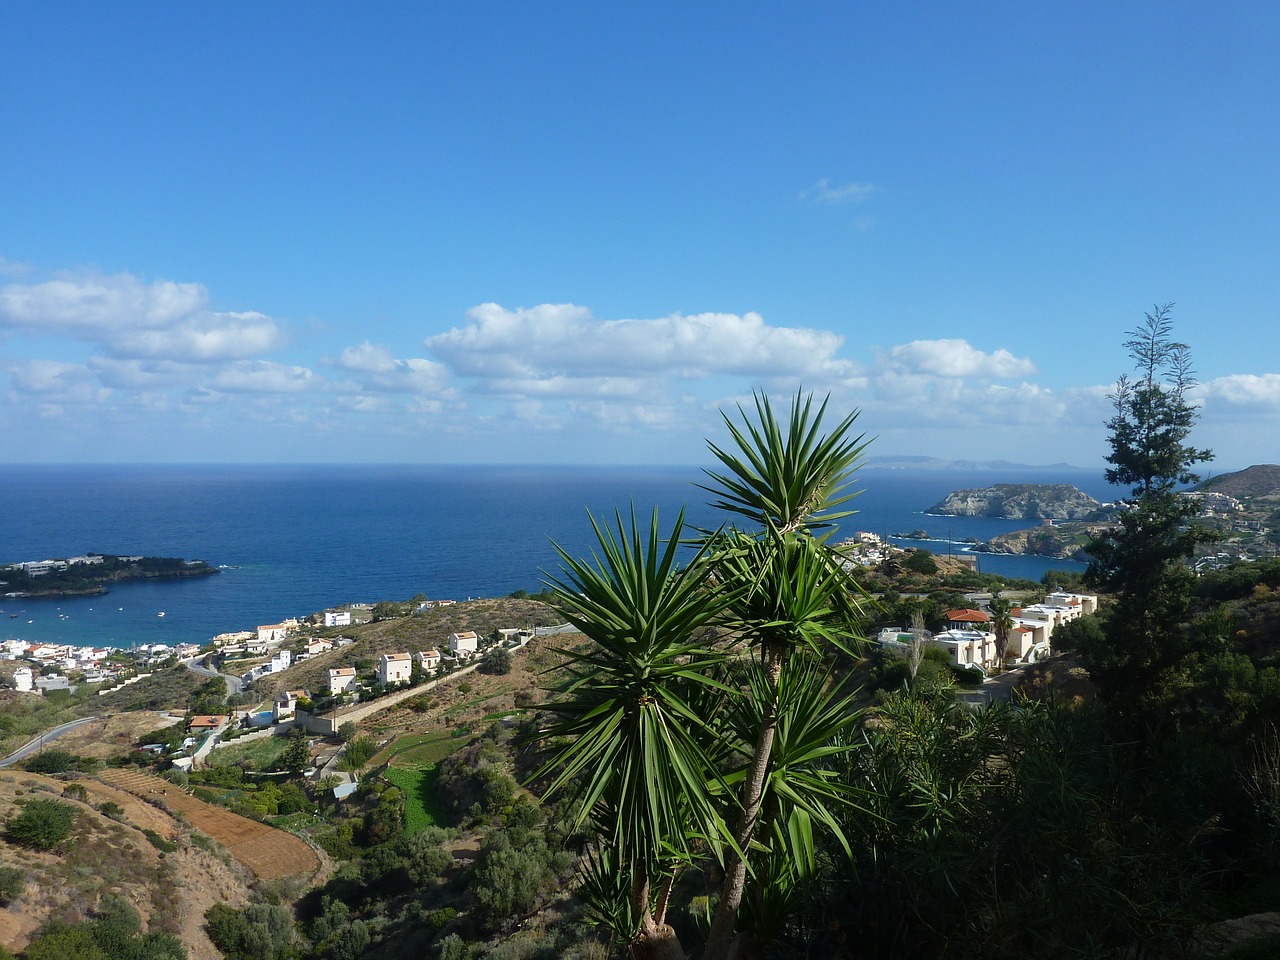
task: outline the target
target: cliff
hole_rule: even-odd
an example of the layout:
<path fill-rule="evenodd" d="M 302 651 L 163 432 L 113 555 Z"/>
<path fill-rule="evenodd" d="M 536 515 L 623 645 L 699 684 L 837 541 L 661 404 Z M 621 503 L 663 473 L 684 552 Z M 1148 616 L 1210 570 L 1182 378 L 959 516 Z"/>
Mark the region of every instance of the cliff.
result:
<path fill-rule="evenodd" d="M 956 491 L 929 509 L 927 513 L 954 516 L 987 517 L 1018 519 L 1086 520 L 1097 518 L 1101 503 L 1070 484 L 997 484 L 989 487 Z"/>

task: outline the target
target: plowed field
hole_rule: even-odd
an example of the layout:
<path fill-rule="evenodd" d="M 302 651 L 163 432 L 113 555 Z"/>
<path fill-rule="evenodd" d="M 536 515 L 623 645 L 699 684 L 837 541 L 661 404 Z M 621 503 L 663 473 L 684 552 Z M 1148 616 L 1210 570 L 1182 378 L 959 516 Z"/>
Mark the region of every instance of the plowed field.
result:
<path fill-rule="evenodd" d="M 109 769 L 99 774 L 99 778 L 144 800 L 160 798 L 168 809 L 181 813 L 196 829 L 221 843 L 233 857 L 262 879 L 277 879 L 314 872 L 319 866 L 318 858 L 306 843 L 292 835 L 199 800 L 177 787 L 159 778 L 133 770 Z"/>

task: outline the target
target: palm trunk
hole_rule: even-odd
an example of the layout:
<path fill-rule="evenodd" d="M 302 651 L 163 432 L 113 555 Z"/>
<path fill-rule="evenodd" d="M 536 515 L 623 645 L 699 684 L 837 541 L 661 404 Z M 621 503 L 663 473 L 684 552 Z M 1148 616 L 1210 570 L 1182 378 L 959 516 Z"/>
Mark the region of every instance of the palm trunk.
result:
<path fill-rule="evenodd" d="M 703 956 L 704 960 L 730 960 L 734 929 L 745 886 L 746 856 L 759 819 L 761 800 L 777 725 L 777 694 L 782 668 L 782 656 L 767 640 L 762 646 L 769 683 L 769 702 L 765 705 L 762 722 L 751 766 L 743 786 L 742 811 L 735 839 L 737 850 L 729 850 L 721 898 Z"/>
<path fill-rule="evenodd" d="M 686 955 L 674 930 L 665 923 L 666 904 L 670 893 L 670 878 L 664 879 L 660 892 L 659 915 L 655 917 L 649 906 L 649 883 L 646 871 L 640 870 L 632 886 L 632 904 L 634 911 L 642 917 L 639 934 L 627 953 L 630 960 L 686 960 Z"/>

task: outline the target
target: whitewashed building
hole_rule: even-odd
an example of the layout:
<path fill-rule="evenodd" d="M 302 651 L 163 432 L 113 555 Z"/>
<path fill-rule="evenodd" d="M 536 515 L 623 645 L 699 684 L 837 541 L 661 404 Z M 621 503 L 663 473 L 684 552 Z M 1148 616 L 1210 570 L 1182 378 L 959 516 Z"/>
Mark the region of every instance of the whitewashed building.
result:
<path fill-rule="evenodd" d="M 345 692 L 354 686 L 356 678 L 356 672 L 354 667 L 340 667 L 329 669 L 329 690 L 331 695 L 337 695 Z"/>
<path fill-rule="evenodd" d="M 408 652 L 381 655 L 378 668 L 378 679 L 384 686 L 394 683 L 406 682 L 410 680 L 412 669 L 412 658 Z"/>
<path fill-rule="evenodd" d="M 478 650 L 479 636 L 473 631 L 450 633 L 448 647 L 455 657 L 469 659 L 475 656 Z"/>

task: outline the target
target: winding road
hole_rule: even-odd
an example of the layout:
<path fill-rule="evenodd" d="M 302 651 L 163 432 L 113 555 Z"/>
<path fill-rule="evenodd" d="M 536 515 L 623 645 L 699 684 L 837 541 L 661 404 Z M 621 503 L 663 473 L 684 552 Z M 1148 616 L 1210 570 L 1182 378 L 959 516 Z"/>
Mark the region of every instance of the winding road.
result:
<path fill-rule="evenodd" d="M 33 753 L 43 748 L 43 745 L 82 725 L 103 718 L 95 716 L 80 719 L 62 724 L 38 736 L 14 753 L 0 760 L 0 768 L 6 768 L 24 759 Z"/>

